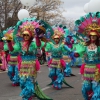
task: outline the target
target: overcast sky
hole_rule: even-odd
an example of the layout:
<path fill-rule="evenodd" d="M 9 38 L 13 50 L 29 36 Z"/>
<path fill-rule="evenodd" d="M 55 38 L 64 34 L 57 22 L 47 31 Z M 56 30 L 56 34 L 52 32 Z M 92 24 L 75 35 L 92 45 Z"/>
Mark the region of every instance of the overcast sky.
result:
<path fill-rule="evenodd" d="M 79 17 L 85 14 L 84 9 L 83 9 L 85 4 L 89 2 L 91 0 L 61 0 L 64 2 L 63 7 L 66 11 L 67 12 L 63 12 L 63 16 L 67 18 L 67 19 L 70 18 L 74 19 L 81 18 Z"/>

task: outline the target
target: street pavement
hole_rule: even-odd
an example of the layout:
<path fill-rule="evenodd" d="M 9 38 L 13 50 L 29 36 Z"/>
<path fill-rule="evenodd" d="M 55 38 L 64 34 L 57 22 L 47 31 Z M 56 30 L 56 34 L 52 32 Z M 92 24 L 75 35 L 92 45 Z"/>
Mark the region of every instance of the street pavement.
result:
<path fill-rule="evenodd" d="M 46 65 L 42 65 L 41 68 L 41 69 L 38 73 L 38 75 L 37 80 L 41 88 L 46 95 L 50 97 L 54 100 L 84 100 L 82 96 L 81 89 L 82 84 L 81 75 L 79 73 L 79 68 L 72 68 L 72 73 L 76 75 L 77 76 L 67 77 L 65 79 L 67 82 L 69 84 L 75 88 L 70 88 L 64 85 L 63 84 L 63 88 L 60 90 L 56 90 L 53 88 L 51 87 L 53 86 L 47 86 L 47 83 L 48 85 L 51 81 L 49 77 L 48 79 L 48 75 L 49 71 Z M 0 71 L 0 100 L 22 100 L 20 96 L 19 96 L 21 89 L 20 91 L 20 87 L 13 87 L 10 80 L 9 79 L 7 75 L 7 72 L 4 72 Z M 39 100 L 37 99 L 35 98 L 35 100 Z"/>

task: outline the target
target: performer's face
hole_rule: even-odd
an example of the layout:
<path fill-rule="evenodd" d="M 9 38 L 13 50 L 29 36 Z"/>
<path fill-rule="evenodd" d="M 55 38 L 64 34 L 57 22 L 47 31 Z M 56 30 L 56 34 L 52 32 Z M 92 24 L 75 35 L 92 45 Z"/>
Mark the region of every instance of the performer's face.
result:
<path fill-rule="evenodd" d="M 91 35 L 91 37 L 90 37 L 92 41 L 96 41 L 97 37 L 96 35 Z"/>
<path fill-rule="evenodd" d="M 26 31 L 23 35 L 24 40 L 27 41 L 30 39 L 29 33 Z M 27 32 L 27 33 L 26 34 L 26 32 Z"/>
<path fill-rule="evenodd" d="M 55 38 L 54 40 L 56 44 L 58 44 L 60 40 L 59 38 Z"/>

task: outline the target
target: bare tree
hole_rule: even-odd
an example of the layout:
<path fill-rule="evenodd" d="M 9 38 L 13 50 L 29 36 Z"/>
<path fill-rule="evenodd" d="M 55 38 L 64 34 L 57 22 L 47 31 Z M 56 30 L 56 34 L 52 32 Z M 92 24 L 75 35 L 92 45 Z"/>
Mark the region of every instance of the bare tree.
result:
<path fill-rule="evenodd" d="M 54 20 L 58 19 L 61 20 L 62 16 L 63 9 L 60 9 L 60 4 L 61 6 L 63 2 L 60 1 L 62 0 L 36 0 L 37 2 L 33 5 L 35 6 L 29 7 L 23 6 L 20 1 L 21 0 L 0 0 L 0 31 L 1 31 L 11 26 L 15 25 L 18 20 L 17 15 L 18 12 L 20 8 L 24 8 L 28 10 L 30 13 L 31 17 L 36 17 L 37 19 L 41 19 L 46 21 L 52 25 L 54 21 Z"/>
<path fill-rule="evenodd" d="M 17 13 L 18 11 L 21 7 L 22 6 L 20 2 L 16 0 L 0 0 L 0 30 L 3 31 L 1 30 L 5 29 L 10 26 L 14 25 L 18 19 L 16 16 L 17 16 Z"/>
<path fill-rule="evenodd" d="M 74 24 L 75 20 L 73 19 L 66 19 L 66 25 L 72 32 L 74 29 Z"/>
<path fill-rule="evenodd" d="M 33 7 L 29 9 L 32 16 L 36 16 L 38 19 L 42 19 L 48 22 L 51 22 L 48 20 L 54 19 L 59 16 L 62 16 L 61 9 L 58 8 L 60 8 L 60 4 L 61 6 L 63 2 L 60 1 L 62 0 L 37 0 L 37 4 Z"/>
<path fill-rule="evenodd" d="M 52 19 L 50 20 L 51 24 L 52 25 L 53 25 L 57 24 L 66 26 L 70 31 L 74 31 L 74 24 L 75 20 L 73 19 L 66 19 L 66 18 L 62 16 L 60 16 L 56 17 L 53 21 Z"/>

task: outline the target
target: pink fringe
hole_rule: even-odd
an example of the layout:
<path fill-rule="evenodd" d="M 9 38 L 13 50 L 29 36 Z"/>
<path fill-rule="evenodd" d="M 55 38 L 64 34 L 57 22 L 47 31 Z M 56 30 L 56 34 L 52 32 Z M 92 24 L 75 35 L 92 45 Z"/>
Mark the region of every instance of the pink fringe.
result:
<path fill-rule="evenodd" d="M 40 69 L 40 64 L 38 60 L 36 60 L 36 71 L 39 71 Z"/>
<path fill-rule="evenodd" d="M 50 62 L 49 60 L 48 64 L 49 66 L 52 62 L 52 59 L 50 59 Z"/>
<path fill-rule="evenodd" d="M 96 65 L 99 70 L 100 73 L 100 64 L 96 64 Z"/>
<path fill-rule="evenodd" d="M 62 59 L 60 59 L 61 66 L 65 68 L 66 64 L 64 60 Z"/>
<path fill-rule="evenodd" d="M 20 72 L 21 64 L 22 60 L 20 55 L 19 54 L 17 58 L 18 60 L 18 69 Z"/>
<path fill-rule="evenodd" d="M 86 64 L 82 64 L 80 69 L 80 73 L 83 74 L 84 74 L 84 69 Z"/>

